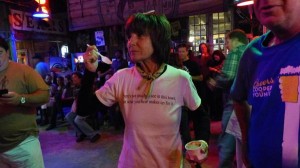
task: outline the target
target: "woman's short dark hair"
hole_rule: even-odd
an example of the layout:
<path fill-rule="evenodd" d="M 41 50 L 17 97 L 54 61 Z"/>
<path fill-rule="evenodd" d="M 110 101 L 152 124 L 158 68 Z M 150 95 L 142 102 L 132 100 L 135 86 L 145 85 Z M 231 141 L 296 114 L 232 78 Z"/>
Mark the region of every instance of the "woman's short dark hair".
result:
<path fill-rule="evenodd" d="M 6 40 L 1 37 L 0 38 L 0 47 L 4 48 L 7 52 L 9 48 L 8 42 L 7 44 Z"/>
<path fill-rule="evenodd" d="M 80 71 L 76 71 L 72 73 L 72 75 L 76 75 L 78 78 L 82 79 L 83 76 L 82 73 L 78 72 Z"/>
<path fill-rule="evenodd" d="M 215 50 L 212 54 L 212 59 L 214 59 L 214 56 L 217 55 L 220 57 L 220 61 L 218 62 L 223 62 L 221 61 L 225 60 L 225 56 L 221 50 Z"/>
<path fill-rule="evenodd" d="M 186 43 L 182 43 L 180 44 L 176 46 L 176 48 L 177 52 L 179 48 L 186 48 L 187 51 L 189 51 L 190 45 L 189 45 Z"/>
<path fill-rule="evenodd" d="M 139 36 L 144 35 L 149 35 L 152 42 L 152 44 L 154 51 L 153 55 L 152 55 L 157 64 L 167 63 L 170 52 L 171 36 L 171 27 L 169 22 L 165 16 L 164 15 L 152 14 L 146 14 L 138 13 L 133 15 L 128 18 L 125 27 L 126 34 L 128 37 L 132 34 L 130 33 L 135 33 Z"/>

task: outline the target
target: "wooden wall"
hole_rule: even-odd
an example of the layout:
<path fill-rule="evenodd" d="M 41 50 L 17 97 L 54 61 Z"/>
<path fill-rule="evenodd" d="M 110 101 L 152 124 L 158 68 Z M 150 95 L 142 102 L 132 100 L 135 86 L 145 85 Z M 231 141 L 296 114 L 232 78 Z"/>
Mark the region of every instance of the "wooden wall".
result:
<path fill-rule="evenodd" d="M 223 11 L 225 6 L 223 0 L 68 0 L 67 4 L 68 6 L 69 26 L 69 30 L 73 31 L 94 28 L 108 26 L 124 24 L 124 22 L 128 16 L 134 13 L 140 12 L 144 12 L 154 10 L 158 13 L 163 13 L 169 18 L 178 18 L 191 15 Z"/>

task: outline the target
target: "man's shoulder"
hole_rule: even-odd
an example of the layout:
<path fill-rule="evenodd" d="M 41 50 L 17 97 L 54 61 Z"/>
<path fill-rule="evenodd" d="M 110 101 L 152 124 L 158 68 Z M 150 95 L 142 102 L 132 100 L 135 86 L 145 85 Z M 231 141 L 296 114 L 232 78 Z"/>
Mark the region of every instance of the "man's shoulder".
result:
<path fill-rule="evenodd" d="M 28 65 L 23 64 L 14 62 L 11 61 L 9 64 L 8 70 L 7 72 L 8 74 L 12 74 L 16 76 L 16 75 L 19 76 L 23 76 L 27 78 L 35 78 L 36 76 L 40 76 L 33 68 Z"/>
<path fill-rule="evenodd" d="M 189 78 L 190 76 L 190 75 L 187 71 L 180 69 L 174 67 L 170 65 L 167 65 L 166 73 L 171 74 L 173 74 L 179 77 Z"/>
<path fill-rule="evenodd" d="M 244 59 L 247 59 L 249 61 L 248 59 L 252 59 L 256 57 L 261 55 L 262 50 L 263 46 L 263 41 L 265 41 L 269 33 L 266 33 L 261 36 L 254 39 L 247 45 L 243 51 L 243 55 Z"/>
<path fill-rule="evenodd" d="M 11 61 L 9 64 L 10 67 L 12 67 L 20 69 L 21 68 L 22 69 L 26 69 L 24 70 L 28 69 L 32 69 L 33 71 L 33 68 L 28 65 L 23 64 L 19 63 L 18 63 Z"/>
<path fill-rule="evenodd" d="M 198 64 L 195 60 L 189 59 L 185 61 L 182 63 L 185 65 L 195 66 L 198 66 Z"/>
<path fill-rule="evenodd" d="M 233 54 L 234 52 L 234 54 L 237 53 L 243 52 L 247 47 L 247 44 L 242 44 L 244 45 L 240 45 L 236 47 L 229 52 L 229 54 Z"/>

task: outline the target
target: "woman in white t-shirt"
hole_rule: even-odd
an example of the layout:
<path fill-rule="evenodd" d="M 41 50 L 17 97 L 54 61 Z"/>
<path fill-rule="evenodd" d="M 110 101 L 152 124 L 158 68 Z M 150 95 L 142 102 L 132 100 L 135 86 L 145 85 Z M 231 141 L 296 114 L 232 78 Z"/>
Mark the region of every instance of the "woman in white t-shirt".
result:
<path fill-rule="evenodd" d="M 182 154 L 182 144 L 180 136 L 179 129 L 181 114 L 181 107 L 185 106 L 192 110 L 196 110 L 201 105 L 201 100 L 193 84 L 191 77 L 187 72 L 173 67 L 166 64 L 170 50 L 171 34 L 171 27 L 165 16 L 154 14 L 144 14 L 139 13 L 129 17 L 125 27 L 128 40 L 127 46 L 131 60 L 135 62 L 135 66 L 117 71 L 94 95 L 91 89 L 98 65 L 97 59 L 98 55 L 96 46 L 89 46 L 84 56 L 86 69 L 83 80 L 78 99 L 77 112 L 83 111 L 88 107 L 95 105 L 96 103 L 108 106 L 118 103 L 125 122 L 124 139 L 122 151 L 119 159 L 118 168 L 160 167 L 165 168 L 177 168 L 182 167 L 183 163 Z"/>

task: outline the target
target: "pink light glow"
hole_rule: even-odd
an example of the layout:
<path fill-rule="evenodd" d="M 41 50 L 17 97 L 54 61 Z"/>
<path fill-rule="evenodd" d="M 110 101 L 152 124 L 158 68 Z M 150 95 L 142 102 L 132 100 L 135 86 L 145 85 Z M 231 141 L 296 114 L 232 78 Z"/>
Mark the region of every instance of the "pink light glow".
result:
<path fill-rule="evenodd" d="M 245 1 L 237 4 L 237 6 L 243 6 L 252 5 L 254 3 L 253 0 L 247 0 L 249 1 Z"/>

